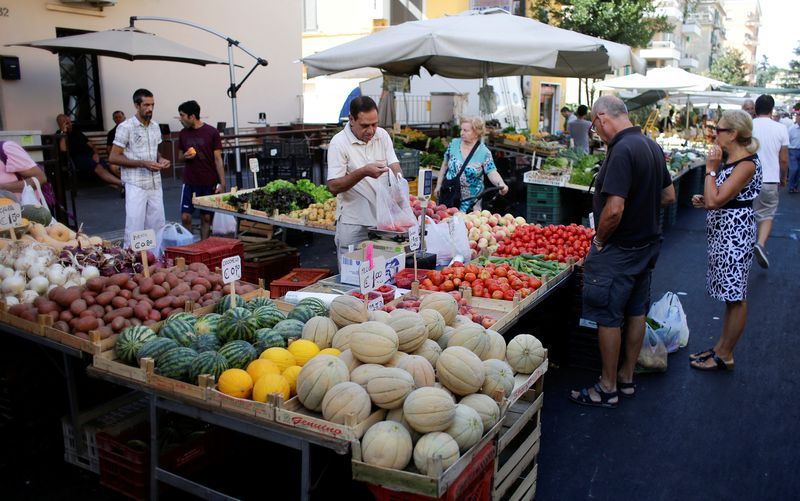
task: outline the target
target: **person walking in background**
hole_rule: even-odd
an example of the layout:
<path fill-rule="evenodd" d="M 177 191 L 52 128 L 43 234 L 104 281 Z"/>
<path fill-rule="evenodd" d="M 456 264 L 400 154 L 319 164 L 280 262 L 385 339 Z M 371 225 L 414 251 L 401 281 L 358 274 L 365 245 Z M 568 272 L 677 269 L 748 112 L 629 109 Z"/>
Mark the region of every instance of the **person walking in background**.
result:
<path fill-rule="evenodd" d="M 759 146 L 758 154 L 763 172 L 763 184 L 759 194 L 753 205 L 756 220 L 758 224 L 758 235 L 755 247 L 755 256 L 757 261 L 762 268 L 769 268 L 769 263 L 766 250 L 766 243 L 772 229 L 773 221 L 779 202 L 779 188 L 785 185 L 788 175 L 788 149 L 789 141 L 788 132 L 785 126 L 772 120 L 771 116 L 774 106 L 774 99 L 769 95 L 760 95 L 755 102 L 756 117 L 753 121 L 753 136 L 758 140 Z"/>
<path fill-rule="evenodd" d="M 126 120 L 126 117 L 123 111 L 117 110 L 112 113 L 112 119 L 116 125 L 107 133 L 107 149 L 110 153 L 111 147 L 112 149 L 114 139 L 116 134 L 117 126 Z"/>
<path fill-rule="evenodd" d="M 126 214 L 124 246 L 130 246 L 132 232 L 150 229 L 154 230 L 156 237 L 155 255 L 160 256 L 165 220 L 161 176 L 161 171 L 170 167 L 170 162 L 159 154 L 158 147 L 162 140 L 159 124 L 152 120 L 154 105 L 154 98 L 151 91 L 141 88 L 134 92 L 133 98 L 136 114 L 118 125 L 110 156 L 110 162 L 122 166 L 122 180 L 125 185 L 125 202 Z"/>
<path fill-rule="evenodd" d="M 588 154 L 590 150 L 589 145 L 589 131 L 592 123 L 585 118 L 588 112 L 588 109 L 586 105 L 580 105 L 576 111 L 577 118 L 568 124 L 568 131 L 573 140 L 574 148 L 575 151 L 581 153 Z"/>
<path fill-rule="evenodd" d="M 779 123 L 783 124 L 787 129 L 788 131 L 794 124 L 790 114 L 786 112 L 784 112 L 780 114 Z"/>
<path fill-rule="evenodd" d="M 59 128 L 55 135 L 60 136 L 59 147 L 61 152 L 68 154 L 76 168 L 77 174 L 83 177 L 92 172 L 98 176 L 102 181 L 116 188 L 121 189 L 123 185 L 119 177 L 110 171 L 110 166 L 99 158 L 98 152 L 87 136 L 73 126 L 71 119 L 66 114 L 59 114 L 56 119 Z"/>
<path fill-rule="evenodd" d="M 716 129 L 715 145 L 711 148 L 707 157 L 706 174 L 703 195 L 693 195 L 692 202 L 694 207 L 708 209 L 706 229 L 708 249 L 707 291 L 712 298 L 725 302 L 726 306 L 722 335 L 714 347 L 690 355 L 690 367 L 701 370 L 731 370 L 734 366 L 733 351 L 745 327 L 747 312 L 746 296 L 748 276 L 751 267 L 756 239 L 756 221 L 753 209 L 753 201 L 758 196 L 762 181 L 762 170 L 758 155 L 759 143 L 752 133 L 752 120 L 746 112 L 738 110 L 724 112 Z M 723 152 L 727 154 L 727 162 L 721 166 Z"/>
<path fill-rule="evenodd" d="M 561 108 L 560 112 L 562 117 L 565 119 L 563 129 L 566 132 L 568 132 L 568 128 L 570 123 L 576 119 L 576 117 L 569 108 L 565 106 Z"/>
<path fill-rule="evenodd" d="M 181 217 L 183 226 L 192 232 L 192 218 L 195 208 L 192 202 L 193 195 L 202 196 L 224 192 L 226 187 L 222 155 L 222 145 L 220 133 L 217 129 L 203 122 L 200 118 L 200 106 L 196 101 L 192 100 L 181 104 L 178 108 L 181 123 L 185 128 L 179 132 L 178 148 L 179 159 L 185 161 L 181 201 Z M 201 225 L 201 240 L 210 237 L 213 212 L 200 209 Z"/>
<path fill-rule="evenodd" d="M 742 110 L 749 114 L 751 118 L 755 118 L 756 116 L 755 109 L 755 105 L 754 101 L 750 99 L 746 99 L 742 104 L 741 109 L 742 107 Z"/>
<path fill-rule="evenodd" d="M 789 136 L 789 160 L 788 179 L 789 193 L 792 194 L 798 193 L 798 189 L 800 186 L 800 111 L 794 112 L 794 123 L 788 132 Z"/>
<path fill-rule="evenodd" d="M 633 374 L 645 334 L 645 316 L 649 308 L 651 276 L 661 248 L 661 228 L 658 220 L 660 207 L 675 202 L 675 192 L 662 149 L 639 128 L 632 125 L 624 103 L 616 96 L 600 96 L 592 107 L 592 125 L 609 149 L 597 177 L 592 209 L 599 223 L 584 268 L 583 303 L 582 317 L 597 323 L 602 366 L 601 379 L 592 387 L 572 391 L 568 397 L 574 402 L 583 405 L 613 408 L 618 405 L 620 396 L 632 398 L 635 394 Z M 624 323 L 626 334 L 623 363 L 618 368 Z"/>

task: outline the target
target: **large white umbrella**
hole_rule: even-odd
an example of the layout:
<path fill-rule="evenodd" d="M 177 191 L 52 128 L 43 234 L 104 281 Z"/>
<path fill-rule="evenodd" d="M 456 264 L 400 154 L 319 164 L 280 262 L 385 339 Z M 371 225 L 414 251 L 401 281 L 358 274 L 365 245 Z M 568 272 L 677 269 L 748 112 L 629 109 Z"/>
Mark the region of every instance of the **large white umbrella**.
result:
<path fill-rule="evenodd" d="M 675 91 L 693 91 L 697 92 L 708 91 L 726 83 L 714 79 L 691 73 L 677 67 L 650 68 L 646 75 L 638 74 L 632 74 L 595 83 L 594 90 L 614 90 L 661 90 L 666 92 Z"/>
<path fill-rule="evenodd" d="M 430 74 L 453 78 L 479 78 L 521 75 L 534 75 L 601 78 L 616 67 L 632 66 L 635 71 L 645 71 L 645 62 L 633 54 L 630 47 L 547 25 L 532 19 L 513 15 L 497 8 L 484 11 L 468 11 L 459 15 L 421 21 L 408 22 L 388 28 L 357 40 L 326 50 L 304 58 L 309 78 L 365 67 L 376 67 L 391 75 L 417 75 L 423 66 Z"/>

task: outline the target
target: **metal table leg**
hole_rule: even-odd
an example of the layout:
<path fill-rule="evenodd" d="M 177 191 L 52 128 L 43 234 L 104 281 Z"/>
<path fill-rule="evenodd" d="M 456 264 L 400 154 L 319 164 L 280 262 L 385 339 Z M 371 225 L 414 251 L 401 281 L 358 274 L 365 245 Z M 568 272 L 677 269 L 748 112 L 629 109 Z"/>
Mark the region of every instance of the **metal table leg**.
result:
<path fill-rule="evenodd" d="M 149 473 L 150 483 L 150 500 L 155 501 L 158 499 L 158 482 L 156 472 L 158 465 L 159 456 L 158 449 L 158 409 L 156 401 L 157 397 L 154 393 L 149 396 L 150 426 L 150 469 Z"/>
<path fill-rule="evenodd" d="M 83 424 L 79 420 L 79 408 L 73 363 L 71 357 L 65 353 L 61 353 L 64 362 L 65 376 L 67 387 L 70 417 L 74 432 L 76 444 L 76 448 L 78 455 L 83 455 L 87 446 L 84 440 L 83 429 Z"/>
<path fill-rule="evenodd" d="M 310 444 L 307 442 L 303 442 L 300 448 L 301 452 L 301 476 L 300 497 L 301 501 L 308 501 L 310 497 Z"/>

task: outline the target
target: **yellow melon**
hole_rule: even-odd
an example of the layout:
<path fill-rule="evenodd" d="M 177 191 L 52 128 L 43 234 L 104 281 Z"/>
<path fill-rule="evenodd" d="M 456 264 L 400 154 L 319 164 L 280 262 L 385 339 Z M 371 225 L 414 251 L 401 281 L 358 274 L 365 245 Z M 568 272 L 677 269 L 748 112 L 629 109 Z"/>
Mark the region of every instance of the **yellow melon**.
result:
<path fill-rule="evenodd" d="M 309 360 L 315 356 L 320 352 L 320 348 L 312 341 L 305 339 L 298 339 L 288 345 L 288 351 L 294 356 L 296 364 L 302 367 Z"/>
<path fill-rule="evenodd" d="M 290 384 L 291 395 L 296 395 L 296 384 L 297 378 L 302 368 L 299 366 L 295 365 L 285 369 L 282 375 Z"/>
<path fill-rule="evenodd" d="M 325 348 L 327 349 L 320 350 L 318 354 L 324 354 L 328 355 L 337 356 L 338 357 L 341 353 L 341 351 L 335 348 Z"/>
<path fill-rule="evenodd" d="M 254 384 L 252 378 L 246 371 L 239 369 L 228 369 L 221 374 L 218 381 L 218 388 L 220 392 L 238 398 L 249 398 L 252 392 Z"/>
<path fill-rule="evenodd" d="M 280 394 L 284 400 L 290 399 L 291 385 L 282 375 L 276 374 L 265 374 L 256 382 L 253 391 L 253 400 L 261 402 L 266 402 L 269 395 L 273 393 Z"/>
<path fill-rule="evenodd" d="M 281 371 L 283 371 L 287 368 L 294 365 L 298 365 L 294 356 L 290 351 L 284 348 L 277 347 L 267 348 L 261 355 L 260 358 L 270 360 L 276 364 Z"/>
<path fill-rule="evenodd" d="M 266 374 L 273 374 L 280 375 L 282 370 L 271 360 L 261 358 L 252 361 L 247 367 L 246 371 L 251 377 L 254 382 L 258 382 L 261 377 Z"/>

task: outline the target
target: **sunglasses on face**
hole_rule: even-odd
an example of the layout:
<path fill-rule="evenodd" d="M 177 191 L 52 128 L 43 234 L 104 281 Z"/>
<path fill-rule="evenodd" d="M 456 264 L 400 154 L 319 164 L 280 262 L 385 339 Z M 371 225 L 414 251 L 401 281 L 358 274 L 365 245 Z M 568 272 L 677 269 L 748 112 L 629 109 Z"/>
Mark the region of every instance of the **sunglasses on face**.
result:
<path fill-rule="evenodd" d="M 727 128 L 713 127 L 713 129 L 716 133 L 727 132 L 732 132 L 733 130 L 734 129 Z"/>
<path fill-rule="evenodd" d="M 605 114 L 604 112 L 600 112 L 602 113 L 597 113 L 596 115 L 593 119 L 591 123 L 590 131 L 593 133 L 596 133 L 595 121 L 601 116 Z"/>

